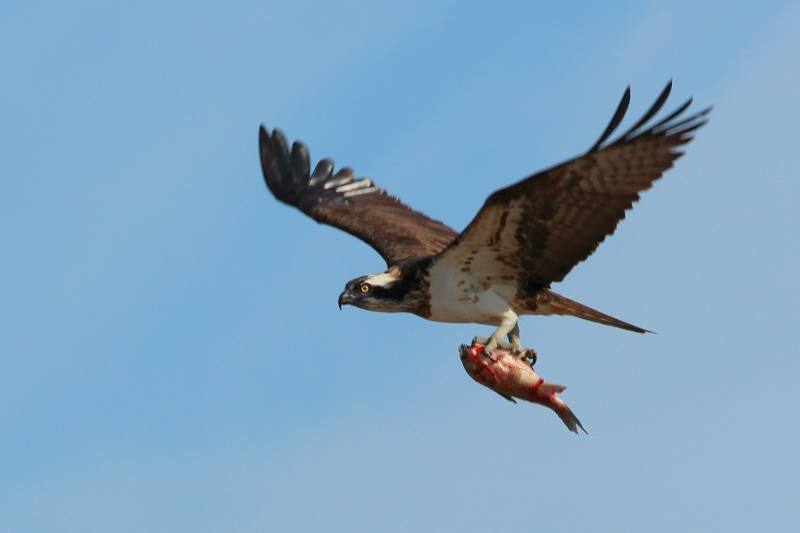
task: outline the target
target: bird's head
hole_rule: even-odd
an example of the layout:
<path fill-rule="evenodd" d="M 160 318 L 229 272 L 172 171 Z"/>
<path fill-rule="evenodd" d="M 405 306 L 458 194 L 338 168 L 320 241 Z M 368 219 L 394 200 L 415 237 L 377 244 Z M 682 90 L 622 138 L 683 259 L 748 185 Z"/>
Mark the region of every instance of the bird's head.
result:
<path fill-rule="evenodd" d="M 340 295 L 338 301 L 339 309 L 344 305 L 351 305 L 371 311 L 394 312 L 405 310 L 402 305 L 403 295 L 400 272 L 396 269 L 392 269 L 383 273 L 359 277 L 349 281 Z"/>

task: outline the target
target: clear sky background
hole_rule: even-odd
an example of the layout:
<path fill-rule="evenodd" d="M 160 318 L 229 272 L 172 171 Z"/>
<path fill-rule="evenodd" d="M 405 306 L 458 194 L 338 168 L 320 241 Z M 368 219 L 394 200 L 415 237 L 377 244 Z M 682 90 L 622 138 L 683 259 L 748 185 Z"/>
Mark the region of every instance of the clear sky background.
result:
<path fill-rule="evenodd" d="M 12 532 L 517 531 L 794 531 L 798 524 L 800 321 L 799 156 L 800 10 L 794 2 L 508 2 L 245 2 L 213 3 L 3 2 L 0 8 L 0 245 L 0 530 Z M 577 267 L 557 291 L 659 333 L 642 336 L 570 318 L 524 318 L 522 339 L 539 350 L 541 375 L 569 387 L 564 396 L 590 432 L 581 438 L 568 432 L 552 412 L 531 404 L 512 405 L 468 379 L 458 360 L 457 346 L 489 327 L 435 324 L 410 316 L 337 309 L 335 300 L 347 279 L 384 268 L 380 256 L 358 241 L 277 203 L 263 185 L 257 155 L 257 125 L 262 121 L 308 143 L 313 159 L 331 155 L 433 216 L 462 229 L 491 191 L 588 148 L 605 126 L 627 84 L 633 85 L 632 116 L 642 114 L 669 78 L 675 79 L 672 107 L 688 96 L 715 107 L 711 121 L 681 159 L 589 261 Z"/>

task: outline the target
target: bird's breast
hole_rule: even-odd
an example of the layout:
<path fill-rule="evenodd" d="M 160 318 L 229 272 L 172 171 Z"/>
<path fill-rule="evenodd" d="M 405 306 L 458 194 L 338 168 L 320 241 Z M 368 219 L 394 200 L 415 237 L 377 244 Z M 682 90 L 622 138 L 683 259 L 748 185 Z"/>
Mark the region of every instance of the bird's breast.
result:
<path fill-rule="evenodd" d="M 496 325 L 501 321 L 505 313 L 513 309 L 510 303 L 517 287 L 492 284 L 489 279 L 483 279 L 471 273 L 434 264 L 429 272 L 430 314 L 428 318 L 433 321 L 456 323 L 478 323 Z"/>

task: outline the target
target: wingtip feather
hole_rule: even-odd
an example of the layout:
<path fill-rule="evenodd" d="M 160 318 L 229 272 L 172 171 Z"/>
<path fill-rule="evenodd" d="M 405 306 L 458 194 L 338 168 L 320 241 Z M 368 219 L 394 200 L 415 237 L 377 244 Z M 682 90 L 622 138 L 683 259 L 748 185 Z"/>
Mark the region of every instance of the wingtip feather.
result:
<path fill-rule="evenodd" d="M 643 126 L 654 116 L 659 112 L 667 100 L 671 92 L 672 86 L 672 80 L 670 80 L 650 107 L 637 122 L 622 134 L 613 144 L 624 142 L 635 136 L 638 130 Z"/>
<path fill-rule="evenodd" d="M 590 148 L 589 152 L 595 151 L 601 147 L 604 142 L 608 139 L 613 132 L 619 125 L 624 117 L 630 104 L 631 94 L 631 86 L 628 85 L 608 125 L 595 144 Z"/>
<path fill-rule="evenodd" d="M 295 141 L 292 146 L 291 158 L 292 164 L 293 177 L 295 181 L 302 181 L 304 182 L 308 180 L 310 171 L 310 161 L 308 149 L 303 142 Z"/>

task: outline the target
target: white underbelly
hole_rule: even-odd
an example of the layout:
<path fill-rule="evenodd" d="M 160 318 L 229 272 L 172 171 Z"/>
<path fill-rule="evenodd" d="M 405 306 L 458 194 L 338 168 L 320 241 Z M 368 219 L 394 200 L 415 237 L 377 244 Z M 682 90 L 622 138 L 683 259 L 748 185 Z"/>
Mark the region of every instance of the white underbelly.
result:
<path fill-rule="evenodd" d="M 471 274 L 459 272 L 455 275 L 452 271 L 438 270 L 435 264 L 430 273 L 430 284 L 429 288 L 431 296 L 430 304 L 431 314 L 428 318 L 433 321 L 457 323 L 477 323 L 491 325 L 498 325 L 509 313 L 513 313 L 513 309 L 510 303 L 516 288 L 509 286 L 488 286 Z"/>

